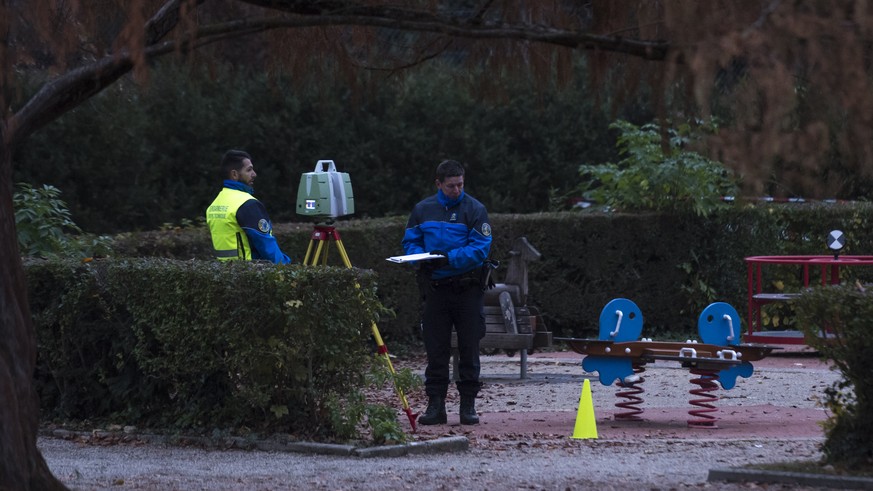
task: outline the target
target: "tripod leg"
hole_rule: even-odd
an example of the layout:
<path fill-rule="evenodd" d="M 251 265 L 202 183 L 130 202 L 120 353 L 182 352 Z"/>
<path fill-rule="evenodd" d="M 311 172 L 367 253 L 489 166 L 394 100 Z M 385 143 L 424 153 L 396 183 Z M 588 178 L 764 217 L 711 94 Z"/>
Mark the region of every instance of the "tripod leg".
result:
<path fill-rule="evenodd" d="M 324 241 L 319 241 L 315 251 L 314 255 L 310 264 L 314 266 L 318 264 L 319 257 L 321 257 L 322 252 L 324 244 Z"/>
<path fill-rule="evenodd" d="M 330 247 L 330 243 L 327 238 L 323 242 L 324 246 L 322 252 L 321 261 L 321 265 L 327 265 L 328 254 Z"/>
<path fill-rule="evenodd" d="M 315 239 L 311 239 L 306 251 L 303 263 L 304 265 L 308 265 L 310 256 L 313 250 L 314 244 Z"/>
<path fill-rule="evenodd" d="M 402 389 L 397 383 L 396 372 L 390 359 L 387 348 L 381 336 L 375 321 L 371 321 L 371 328 L 372 334 L 376 342 L 378 348 L 378 352 L 382 357 L 391 374 L 396 392 L 401 402 L 404 411 L 409 419 L 412 430 L 416 432 L 416 422 L 417 414 L 413 414 L 407 399 Z M 311 264 L 316 265 L 320 256 L 322 259 L 322 264 L 326 264 L 327 260 L 327 248 L 329 244 L 325 244 L 330 237 L 336 242 L 338 250 L 344 264 L 347 268 L 351 269 L 352 265 L 344 246 L 336 231 L 320 240 Z M 307 251 L 307 261 L 309 256 L 309 251 Z M 357 289 L 361 286 L 356 284 Z"/>
<path fill-rule="evenodd" d="M 343 244 L 341 240 L 337 239 L 336 242 L 338 250 L 344 263 L 347 268 L 352 268 L 352 265 Z"/>
<path fill-rule="evenodd" d="M 324 247 L 324 241 L 319 240 L 314 253 L 312 251 L 313 245 L 316 239 L 312 239 L 312 242 L 309 243 L 309 248 L 306 249 L 306 255 L 303 259 L 303 266 L 314 266 L 318 265 L 318 258 L 321 257 L 321 252 Z M 310 256 L 313 259 L 310 262 Z"/>
<path fill-rule="evenodd" d="M 379 354 L 383 357 L 386 365 L 391 373 L 396 392 L 401 402 L 403 410 L 406 414 L 410 422 L 411 427 L 414 433 L 416 430 L 416 422 L 417 414 L 413 414 L 406 397 L 402 389 L 398 384 L 396 378 L 396 372 L 390 359 L 387 347 L 383 341 L 375 321 L 371 322 L 371 330 L 374 338 L 377 344 Z"/>

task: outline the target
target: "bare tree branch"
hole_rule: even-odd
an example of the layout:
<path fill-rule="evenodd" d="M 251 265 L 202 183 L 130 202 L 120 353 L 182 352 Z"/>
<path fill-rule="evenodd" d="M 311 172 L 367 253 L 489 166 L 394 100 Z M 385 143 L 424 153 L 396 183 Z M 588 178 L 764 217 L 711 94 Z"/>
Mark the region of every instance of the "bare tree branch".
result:
<path fill-rule="evenodd" d="M 120 54 L 110 55 L 85 66 L 72 70 L 42 86 L 38 92 L 15 114 L 9 118 L 7 141 L 13 145 L 24 140 L 27 136 L 106 88 L 133 68 L 134 62 L 128 50 Z M 169 0 L 145 23 L 146 40 L 151 44 L 159 41 L 168 35 L 178 24 L 183 0 Z M 197 0 L 198 5 L 206 0 Z"/>
<path fill-rule="evenodd" d="M 367 26 L 421 32 L 431 32 L 453 37 L 475 39 L 500 39 L 521 40 L 579 49 L 593 49 L 622 53 L 648 60 L 664 60 L 670 45 L 663 41 L 644 41 L 619 37 L 599 36 L 584 32 L 524 24 L 515 25 L 484 22 L 471 24 L 465 20 L 433 15 L 418 11 L 385 7 L 369 7 L 346 1 L 324 2 L 241 0 L 245 3 L 291 12 L 297 15 L 250 18 L 203 26 L 180 37 L 181 41 L 172 40 L 158 43 L 179 24 L 180 9 L 185 0 L 168 0 L 146 24 L 145 58 L 153 58 L 181 49 L 191 49 L 226 39 L 274 29 L 326 26 Z M 128 49 L 106 57 L 86 66 L 75 69 L 44 85 L 10 121 L 10 141 L 20 141 L 25 137 L 96 94 L 133 69 L 136 63 Z M 197 0 L 196 5 L 202 4 L 205 0 Z"/>
<path fill-rule="evenodd" d="M 241 2 L 303 16 L 320 16 L 313 25 L 351 25 L 381 27 L 412 31 L 440 33 L 457 37 L 476 39 L 506 39 L 531 41 L 574 48 L 593 49 L 622 53 L 650 60 L 664 60 L 669 46 L 668 42 L 655 40 L 649 41 L 623 38 L 619 36 L 601 36 L 578 30 L 557 29 L 545 26 L 526 24 L 508 24 L 489 21 L 484 13 L 492 4 L 486 3 L 475 15 L 472 24 L 468 18 L 446 15 L 435 15 L 427 12 L 383 6 L 367 6 L 355 1 L 334 1 L 312 2 L 297 0 L 240 0 Z M 295 21 L 286 18 L 284 27 L 295 27 Z"/>

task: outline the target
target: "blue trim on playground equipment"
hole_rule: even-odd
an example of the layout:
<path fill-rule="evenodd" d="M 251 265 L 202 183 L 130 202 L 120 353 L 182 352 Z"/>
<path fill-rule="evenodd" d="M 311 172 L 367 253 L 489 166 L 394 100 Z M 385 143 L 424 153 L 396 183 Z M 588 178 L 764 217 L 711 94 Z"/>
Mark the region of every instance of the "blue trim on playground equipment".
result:
<path fill-rule="evenodd" d="M 643 326 L 643 316 L 640 309 L 633 301 L 623 298 L 617 298 L 612 300 L 602 309 L 599 320 L 599 339 L 604 340 L 618 342 L 636 341 L 640 338 Z M 617 326 L 620 327 L 614 337 L 610 334 L 615 331 Z M 620 323 L 617 312 L 622 312 Z"/>
<path fill-rule="evenodd" d="M 698 333 L 703 343 L 721 346 L 737 345 L 741 344 L 741 334 L 742 328 L 740 318 L 737 312 L 730 304 L 722 302 L 715 302 L 706 307 L 701 313 L 698 319 Z M 733 338 L 729 340 L 731 333 L 731 326 L 732 324 Z M 730 317 L 730 322 L 724 317 L 726 316 Z"/>

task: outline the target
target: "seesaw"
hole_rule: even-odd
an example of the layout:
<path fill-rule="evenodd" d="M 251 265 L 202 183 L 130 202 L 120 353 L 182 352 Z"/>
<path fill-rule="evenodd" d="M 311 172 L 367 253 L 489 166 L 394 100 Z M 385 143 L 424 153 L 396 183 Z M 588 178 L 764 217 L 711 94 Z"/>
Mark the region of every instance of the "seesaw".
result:
<path fill-rule="evenodd" d="M 645 371 L 645 364 L 660 360 L 678 361 L 696 377 L 690 382 L 700 387 L 689 391 L 700 398 L 688 401 L 696 408 L 689 410 L 688 426 L 703 428 L 716 428 L 716 418 L 712 413 L 718 410 L 712 403 L 719 399 L 710 393 L 718 389 L 716 382 L 726 391 L 735 387 L 737 377 L 749 378 L 753 372 L 752 362 L 762 359 L 780 347 L 757 344 L 741 344 L 740 316 L 731 305 L 721 302 L 713 303 L 704 309 L 698 319 L 698 333 L 702 342 L 689 340 L 685 342 L 658 342 L 645 338 L 640 339 L 643 325 L 643 316 L 638 306 L 627 298 L 612 299 L 603 309 L 599 319 L 599 339 L 555 338 L 568 343 L 575 352 L 586 355 L 581 365 L 587 372 L 597 372 L 601 383 L 608 386 L 614 383 L 626 390 L 617 392 L 617 396 L 627 400 L 615 404 L 626 411 L 614 414 L 617 420 L 640 420 L 643 388 L 639 386 L 645 379 L 639 375 Z"/>

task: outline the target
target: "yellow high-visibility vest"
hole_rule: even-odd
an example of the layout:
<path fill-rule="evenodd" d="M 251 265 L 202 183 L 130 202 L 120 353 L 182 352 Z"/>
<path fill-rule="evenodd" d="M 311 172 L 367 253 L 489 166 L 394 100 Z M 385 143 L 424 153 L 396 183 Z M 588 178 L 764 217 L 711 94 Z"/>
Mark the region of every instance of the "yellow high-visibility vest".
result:
<path fill-rule="evenodd" d="M 247 236 L 237 222 L 236 213 L 242 204 L 251 199 L 255 199 L 251 194 L 241 191 L 224 187 L 206 211 L 206 218 L 211 234 L 215 258 L 224 261 L 239 259 L 252 260 L 251 249 Z"/>

